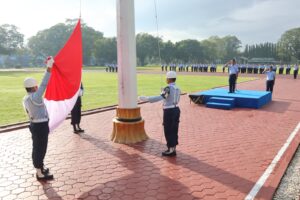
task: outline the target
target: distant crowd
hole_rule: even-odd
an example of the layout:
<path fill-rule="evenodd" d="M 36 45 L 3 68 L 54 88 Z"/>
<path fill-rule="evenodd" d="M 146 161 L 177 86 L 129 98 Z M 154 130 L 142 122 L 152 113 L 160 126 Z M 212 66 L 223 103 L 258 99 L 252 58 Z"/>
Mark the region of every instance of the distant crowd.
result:
<path fill-rule="evenodd" d="M 298 67 L 298 65 L 285 65 L 267 64 L 239 64 L 238 67 L 240 73 L 255 74 L 261 74 L 265 71 L 264 70 L 269 68 L 272 67 L 273 71 L 279 74 L 285 74 L 289 75 L 291 73 L 291 69 L 296 67 L 297 69 Z M 225 68 L 223 66 L 223 72 L 225 72 Z"/>
<path fill-rule="evenodd" d="M 279 74 L 288 74 L 286 75 L 292 74 L 291 69 L 296 67 L 296 69 L 298 65 L 288 65 L 290 64 L 285 65 L 265 64 L 237 64 L 239 72 L 239 73 L 254 74 L 261 74 L 265 71 L 263 70 L 270 68 L 272 65 L 273 71 L 274 71 Z M 173 63 L 168 65 L 166 64 L 161 65 L 161 70 L 164 71 L 170 71 L 189 72 L 217 72 L 217 65 L 215 64 L 173 64 Z M 225 71 L 225 67 L 222 67 L 223 74 Z"/>
<path fill-rule="evenodd" d="M 274 71 L 279 74 L 284 74 L 288 75 L 294 72 L 290 72 L 294 67 L 298 68 L 298 65 L 292 65 L 286 64 L 287 65 L 264 64 L 237 64 L 239 72 L 239 73 L 246 74 L 261 74 L 265 71 L 264 70 L 269 68 L 272 66 L 273 71 Z M 176 64 L 173 63 L 169 64 L 165 64 L 161 65 L 161 71 L 170 71 L 189 72 L 217 72 L 217 65 L 215 64 Z M 117 64 L 106 64 L 105 67 L 105 71 L 108 72 L 118 72 L 118 68 Z M 222 70 L 222 72 L 225 73 L 225 68 L 223 65 Z"/>
<path fill-rule="evenodd" d="M 178 70 L 180 72 L 190 72 L 188 71 L 195 72 L 216 72 L 217 70 L 217 65 L 215 64 L 189 64 L 191 65 L 185 64 L 168 64 L 170 65 L 165 64 L 163 65 L 161 65 L 161 70 L 164 71 L 176 71 Z"/>
<path fill-rule="evenodd" d="M 106 72 L 118 72 L 118 68 L 117 64 L 105 64 L 105 68 Z"/>

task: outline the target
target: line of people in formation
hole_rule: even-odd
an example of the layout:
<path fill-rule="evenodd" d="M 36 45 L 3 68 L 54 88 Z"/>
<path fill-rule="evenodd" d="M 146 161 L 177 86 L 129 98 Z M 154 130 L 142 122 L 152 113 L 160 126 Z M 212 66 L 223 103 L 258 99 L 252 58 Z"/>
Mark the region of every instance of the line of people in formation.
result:
<path fill-rule="evenodd" d="M 191 65 L 185 64 L 172 64 L 166 65 L 168 64 L 165 64 L 161 65 L 161 70 L 164 71 L 176 71 L 178 70 L 180 72 L 190 72 L 188 71 L 195 72 L 216 72 L 217 70 L 217 65 L 215 64 L 189 64 Z"/>
<path fill-rule="evenodd" d="M 118 72 L 118 65 L 116 64 L 105 64 L 105 71 L 108 72 Z"/>
<path fill-rule="evenodd" d="M 298 65 L 287 65 L 257 64 L 237 64 L 238 69 L 239 73 L 256 74 L 262 74 L 265 69 L 270 68 L 271 65 L 274 71 L 279 74 L 284 74 L 288 75 L 291 74 L 292 67 L 293 69 L 294 76 L 297 76 L 296 75 L 295 71 L 298 70 Z M 165 64 L 161 65 L 161 70 L 164 71 L 172 71 L 187 72 L 191 71 L 192 72 L 216 72 L 217 70 L 217 65 L 215 64 L 190 64 L 192 65 L 184 64 L 172 64 L 166 65 L 168 64 Z M 225 67 L 222 68 L 223 74 L 225 71 Z"/>
<path fill-rule="evenodd" d="M 276 65 L 270 64 L 266 65 L 266 64 L 261 65 L 247 64 L 238 64 L 238 69 L 240 73 L 255 74 L 261 74 L 265 71 L 264 70 L 269 68 L 272 66 L 273 71 L 279 74 L 284 74 L 288 75 L 291 73 L 291 69 L 294 68 L 294 72 L 297 67 L 298 70 L 298 65 Z M 223 72 L 225 72 L 225 68 L 223 66 Z"/>

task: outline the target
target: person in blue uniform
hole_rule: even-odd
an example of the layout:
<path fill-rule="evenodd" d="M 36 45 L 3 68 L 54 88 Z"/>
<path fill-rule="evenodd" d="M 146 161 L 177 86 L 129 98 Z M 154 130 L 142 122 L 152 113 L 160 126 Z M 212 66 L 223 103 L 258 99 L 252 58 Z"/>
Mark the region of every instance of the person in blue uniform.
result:
<path fill-rule="evenodd" d="M 285 67 L 281 64 L 279 67 L 279 74 L 283 74 L 284 68 Z"/>
<path fill-rule="evenodd" d="M 287 65 L 286 70 L 286 75 L 289 75 L 290 74 L 291 66 L 289 65 Z"/>
<path fill-rule="evenodd" d="M 273 93 L 273 89 L 275 82 L 276 73 L 271 65 L 270 68 L 264 69 L 266 70 L 262 73 L 265 73 L 267 77 L 266 78 L 266 91 L 271 91 L 269 92 Z"/>
<path fill-rule="evenodd" d="M 272 66 L 274 72 L 277 73 L 277 66 L 278 65 L 274 64 Z"/>
<path fill-rule="evenodd" d="M 239 73 L 238 67 L 236 63 L 236 60 L 234 59 L 230 60 L 232 61 L 227 62 L 224 66 L 224 68 L 228 67 L 229 71 L 229 93 L 234 93 L 236 88 L 236 81 L 238 77 L 238 73 Z"/>
<path fill-rule="evenodd" d="M 52 57 L 48 57 L 46 62 L 47 66 L 47 70 L 44 75 L 43 80 L 38 88 L 37 81 L 33 78 L 29 77 L 24 80 L 24 86 L 28 94 L 23 98 L 23 106 L 29 118 L 30 122 L 29 129 L 31 133 L 32 137 L 32 157 L 33 165 L 36 169 L 36 176 L 37 180 L 49 180 L 53 179 L 53 175 L 49 173 L 49 169 L 45 167 L 44 162 L 45 154 L 46 156 L 48 142 L 49 126 L 48 127 L 49 118 L 47 110 L 43 100 L 43 95 L 45 91 L 50 77 L 51 69 L 53 65 L 54 61 Z"/>
<path fill-rule="evenodd" d="M 178 144 L 178 133 L 180 114 L 180 110 L 178 106 L 179 101 L 181 92 L 178 86 L 175 84 L 177 76 L 176 77 L 176 72 L 172 71 L 169 71 L 166 76 L 166 81 L 168 85 L 163 89 L 162 93 L 158 96 L 152 96 L 148 97 L 144 96 L 140 96 L 139 99 L 141 101 L 157 102 L 163 100 L 163 122 L 165 138 L 167 143 L 167 147 L 168 149 L 166 151 L 162 152 L 162 156 L 176 156 L 176 147 Z"/>
<path fill-rule="evenodd" d="M 294 71 L 293 76 L 294 74 L 294 79 L 296 79 L 298 74 L 299 67 L 298 64 L 295 64 L 294 67 Z"/>

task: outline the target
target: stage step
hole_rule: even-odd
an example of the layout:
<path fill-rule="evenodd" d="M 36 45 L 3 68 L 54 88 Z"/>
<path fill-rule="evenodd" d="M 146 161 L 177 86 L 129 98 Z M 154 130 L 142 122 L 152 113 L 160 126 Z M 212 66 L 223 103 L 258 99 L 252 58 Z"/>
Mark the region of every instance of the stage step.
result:
<path fill-rule="evenodd" d="M 231 106 L 234 107 L 235 103 L 235 99 L 233 98 L 217 97 L 211 97 L 208 102 L 219 103 L 225 103 L 233 105 Z"/>
<path fill-rule="evenodd" d="M 211 102 L 207 102 L 206 105 L 206 107 L 213 108 L 224 109 L 228 110 L 233 108 L 233 105 L 229 103 L 221 103 Z"/>

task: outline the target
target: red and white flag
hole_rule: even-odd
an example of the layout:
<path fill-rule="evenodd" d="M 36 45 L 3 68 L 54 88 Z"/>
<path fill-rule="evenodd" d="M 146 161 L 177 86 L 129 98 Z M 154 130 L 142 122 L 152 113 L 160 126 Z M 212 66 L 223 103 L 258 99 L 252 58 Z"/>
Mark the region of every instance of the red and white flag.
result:
<path fill-rule="evenodd" d="M 49 116 L 49 124 L 50 132 L 60 125 L 66 118 L 73 108 L 78 97 L 81 82 L 82 64 L 82 44 L 81 25 L 79 20 L 73 32 L 65 45 L 54 58 L 54 64 L 52 69 L 50 78 L 49 82 L 47 86 L 44 100 Z"/>

